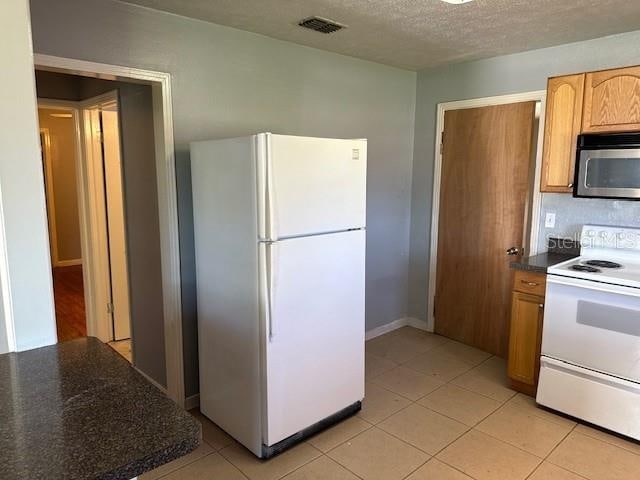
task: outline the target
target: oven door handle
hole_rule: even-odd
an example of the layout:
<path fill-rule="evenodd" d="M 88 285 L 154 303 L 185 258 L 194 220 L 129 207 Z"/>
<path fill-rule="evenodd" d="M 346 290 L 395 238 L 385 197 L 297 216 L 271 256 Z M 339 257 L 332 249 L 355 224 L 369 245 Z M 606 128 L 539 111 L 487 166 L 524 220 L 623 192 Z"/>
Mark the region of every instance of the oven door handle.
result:
<path fill-rule="evenodd" d="M 562 372 L 571 375 L 593 381 L 596 381 L 602 384 L 617 388 L 621 388 L 636 394 L 640 394 L 640 385 L 630 380 L 572 364 L 565 361 L 558 360 L 554 358 L 542 355 L 540 362 L 541 368 L 546 368 Z"/>
<path fill-rule="evenodd" d="M 596 291 L 620 295 L 635 297 L 640 297 L 640 288 L 635 288 L 610 284 L 596 281 L 584 280 L 552 274 L 547 275 L 547 284 L 555 284 L 576 287 Z"/>

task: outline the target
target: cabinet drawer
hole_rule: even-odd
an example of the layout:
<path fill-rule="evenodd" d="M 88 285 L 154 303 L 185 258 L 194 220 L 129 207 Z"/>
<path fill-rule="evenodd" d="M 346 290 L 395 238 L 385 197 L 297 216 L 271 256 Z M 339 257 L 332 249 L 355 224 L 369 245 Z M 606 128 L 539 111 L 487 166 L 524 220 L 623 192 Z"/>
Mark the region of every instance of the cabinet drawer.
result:
<path fill-rule="evenodd" d="M 544 297 L 546 286 L 546 275 L 541 273 L 518 270 L 516 270 L 514 278 L 514 290 L 520 292 Z"/>

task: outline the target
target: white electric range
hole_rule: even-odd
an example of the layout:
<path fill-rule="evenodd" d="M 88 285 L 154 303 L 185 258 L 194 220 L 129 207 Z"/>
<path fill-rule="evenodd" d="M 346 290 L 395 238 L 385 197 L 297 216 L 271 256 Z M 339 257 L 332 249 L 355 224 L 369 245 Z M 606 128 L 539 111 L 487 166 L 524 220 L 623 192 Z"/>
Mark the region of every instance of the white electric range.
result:
<path fill-rule="evenodd" d="M 640 439 L 640 229 L 584 225 L 581 234 L 581 256 L 548 268 L 545 302 L 541 365 L 537 402 L 542 405 L 636 439 Z"/>

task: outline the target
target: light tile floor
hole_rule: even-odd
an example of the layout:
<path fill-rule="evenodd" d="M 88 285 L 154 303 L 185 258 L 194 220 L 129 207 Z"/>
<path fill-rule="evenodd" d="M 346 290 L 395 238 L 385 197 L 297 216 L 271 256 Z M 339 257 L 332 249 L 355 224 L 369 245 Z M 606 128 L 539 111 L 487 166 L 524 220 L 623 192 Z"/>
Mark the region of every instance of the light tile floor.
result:
<path fill-rule="evenodd" d="M 122 356 L 130 363 L 132 363 L 132 354 L 131 339 L 127 339 L 125 340 L 113 341 L 108 343 L 109 346 Z"/>
<path fill-rule="evenodd" d="M 401 480 L 623 480 L 640 478 L 640 444 L 595 429 L 537 407 L 531 398 L 518 394 L 507 387 L 504 361 L 478 350 L 444 338 L 406 327 L 369 341 L 366 345 L 366 397 L 360 413 L 268 461 L 260 461 L 198 412 L 192 412 L 203 424 L 203 443 L 194 453 L 142 476 L 142 480 L 161 478 L 165 480 L 277 480 Z"/>

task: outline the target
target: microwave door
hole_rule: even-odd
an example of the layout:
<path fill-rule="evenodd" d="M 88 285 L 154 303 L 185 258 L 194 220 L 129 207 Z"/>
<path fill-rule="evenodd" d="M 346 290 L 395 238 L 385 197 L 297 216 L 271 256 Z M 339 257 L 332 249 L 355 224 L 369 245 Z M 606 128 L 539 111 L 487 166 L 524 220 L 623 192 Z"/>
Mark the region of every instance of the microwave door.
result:
<path fill-rule="evenodd" d="M 577 178 L 575 196 L 580 197 L 594 197 L 640 199 L 640 148 L 628 149 L 615 149 L 581 150 L 579 153 L 577 169 Z"/>

